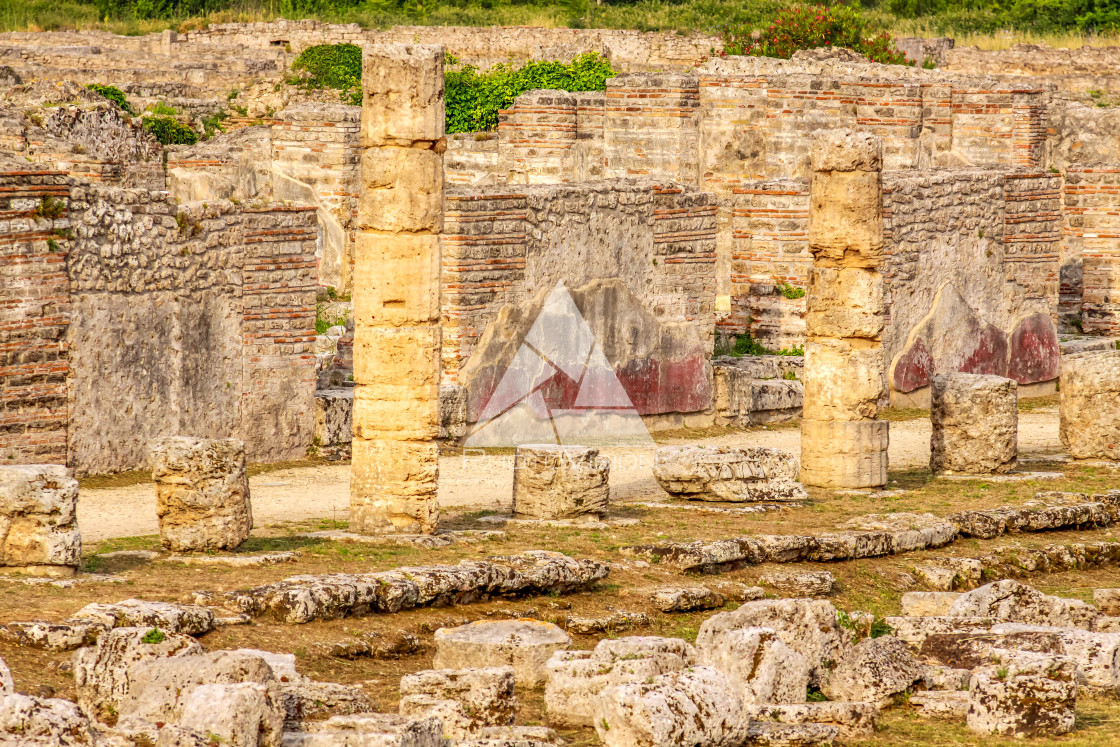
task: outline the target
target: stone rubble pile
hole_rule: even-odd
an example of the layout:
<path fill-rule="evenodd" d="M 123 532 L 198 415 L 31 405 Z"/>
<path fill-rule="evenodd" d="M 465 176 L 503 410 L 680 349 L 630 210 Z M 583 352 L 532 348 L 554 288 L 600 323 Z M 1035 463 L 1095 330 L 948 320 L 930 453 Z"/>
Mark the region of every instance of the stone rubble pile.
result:
<path fill-rule="evenodd" d="M 716 502 L 800 501 L 808 498 L 808 494 L 798 480 L 800 465 L 798 457 L 782 450 L 758 447 L 737 448 L 733 447 L 688 445 L 657 448 L 653 473 L 660 486 L 673 497 Z"/>
<path fill-rule="evenodd" d="M 459 564 L 400 568 L 390 571 L 365 574 L 334 574 L 295 576 L 276 583 L 222 594 L 203 591 L 190 595 L 189 601 L 199 604 L 220 605 L 230 610 L 255 617 L 270 615 L 289 623 L 298 623 L 377 613 L 392 613 L 421 606 L 459 604 L 506 596 L 524 596 L 548 593 L 564 593 L 589 587 L 606 577 L 610 571 L 606 565 L 592 560 L 577 560 L 556 552 L 529 551 L 517 556 L 492 558 L 485 561 L 463 560 Z"/>

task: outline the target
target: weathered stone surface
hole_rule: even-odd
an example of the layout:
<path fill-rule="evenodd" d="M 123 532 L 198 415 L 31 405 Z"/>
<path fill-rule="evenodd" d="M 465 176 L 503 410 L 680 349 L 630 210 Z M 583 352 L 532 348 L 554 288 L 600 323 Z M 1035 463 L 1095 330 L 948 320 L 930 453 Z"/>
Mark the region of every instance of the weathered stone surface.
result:
<path fill-rule="evenodd" d="M 853 421 L 821 421 L 802 419 L 801 435 L 802 445 L 800 479 L 806 485 L 839 488 L 865 488 L 885 485 L 887 478 L 887 449 L 889 442 L 889 422 L 875 420 Z M 806 443 L 814 445 L 806 450 Z"/>
<path fill-rule="evenodd" d="M 129 671 L 136 663 L 149 659 L 194 656 L 202 653 L 202 648 L 194 639 L 182 634 L 167 633 L 159 643 L 146 643 L 142 641 L 149 632 L 148 628 L 118 628 L 100 636 L 95 647 L 81 649 L 74 653 L 73 666 L 78 705 L 91 717 L 103 720 L 119 711 L 120 703 L 129 694 Z"/>
<path fill-rule="evenodd" d="M 436 653 L 433 665 L 438 669 L 459 669 L 471 667 L 512 667 L 518 686 L 534 687 L 544 683 L 546 675 L 545 666 L 552 654 L 569 646 L 571 639 L 563 630 L 553 624 L 536 620 L 488 622 L 482 621 L 454 628 L 442 628 L 435 633 Z"/>
<path fill-rule="evenodd" d="M 161 541 L 166 549 L 177 552 L 225 550 L 234 550 L 247 539 L 253 525 L 248 479 L 245 469 L 245 444 L 235 439 L 216 440 L 182 437 L 168 437 L 153 444 L 151 451 L 152 470 L 157 494 L 157 514 L 159 518 Z"/>
<path fill-rule="evenodd" d="M 40 621 L 17 622 L 0 626 L 0 639 L 16 645 L 55 651 L 67 651 L 93 644 L 101 633 L 108 629 L 104 624 L 90 621 L 69 621 L 61 623 L 52 623 Z"/>
<path fill-rule="evenodd" d="M 933 559 L 929 562 L 913 566 L 912 573 L 916 578 L 930 588 L 943 592 L 969 590 L 979 585 L 982 579 L 983 565 L 979 559 L 943 557 Z"/>
<path fill-rule="evenodd" d="M 673 496 L 697 500 L 729 502 L 782 501 L 804 500 L 809 496 L 797 481 L 800 467 L 797 457 L 781 450 L 756 447 L 737 448 L 720 446 L 702 446 L 690 445 L 659 447 L 655 455 L 654 475 L 661 487 Z"/>
<path fill-rule="evenodd" d="M 515 516 L 545 519 L 565 519 L 588 515 L 597 516 L 606 513 L 609 499 L 609 459 L 599 456 L 598 449 L 571 445 L 525 445 L 517 447 L 513 494 L 513 512 Z"/>
<path fill-rule="evenodd" d="M 941 718 L 955 720 L 964 720 L 968 715 L 970 694 L 966 689 L 957 691 L 928 691 L 913 693 L 909 699 L 909 704 L 918 707 L 923 716 L 933 718 Z"/>
<path fill-rule="evenodd" d="M 657 589 L 650 594 L 650 601 L 652 605 L 663 612 L 684 612 L 700 610 L 715 609 L 724 605 L 725 600 L 722 595 L 704 586 L 692 586 L 688 587 L 670 587 Z"/>
<path fill-rule="evenodd" d="M 133 747 L 148 744 L 157 747 L 209 747 L 213 743 L 209 735 L 172 724 L 157 724 L 133 717 L 123 717 L 111 728 L 99 730 L 101 740 L 97 747 Z"/>
<path fill-rule="evenodd" d="M 212 610 L 201 606 L 131 599 L 112 604 L 90 603 L 73 614 L 72 620 L 85 620 L 111 628 L 134 627 L 159 628 L 164 631 L 196 636 L 205 634 L 215 627 L 215 618 Z"/>
<path fill-rule="evenodd" d="M 4 660 L 0 659 L 0 695 L 6 695 L 14 692 L 14 686 L 12 676 L 9 668 Z"/>
<path fill-rule="evenodd" d="M 9 692 L 0 696 L 0 744 L 27 747 L 49 747 L 94 744 L 94 736 L 87 718 L 73 702 L 59 699 L 43 699 Z"/>
<path fill-rule="evenodd" d="M 713 747 L 737 747 L 744 742 L 746 725 L 739 698 L 727 678 L 717 670 L 706 667 L 696 667 L 686 671 L 668 673 L 654 677 L 652 681 L 616 685 L 601 692 L 601 718 L 594 724 L 600 740 L 606 747 L 673 747 L 684 744 L 701 744 Z"/>
<path fill-rule="evenodd" d="M 927 513 L 900 512 L 885 514 L 870 514 L 851 519 L 841 524 L 841 528 L 859 530 L 870 532 L 886 532 L 890 534 L 890 550 L 892 554 L 940 547 L 951 543 L 957 536 L 956 526 L 949 520 Z"/>
<path fill-rule="evenodd" d="M 1060 439 L 1075 459 L 1097 459 L 1120 460 L 1120 351 L 1097 351 L 1062 356 L 1059 384 L 1060 400 Z"/>
<path fill-rule="evenodd" d="M 961 535 L 989 539 L 1008 533 L 1045 531 L 1054 529 L 1090 527 L 1107 525 L 1115 520 L 1112 515 L 1113 507 L 1105 502 L 1096 500 L 1048 505 L 1033 501 L 1022 506 L 1003 506 L 998 508 L 970 510 L 957 513 L 948 518 L 958 526 Z"/>
<path fill-rule="evenodd" d="M 933 376 L 931 388 L 932 396 L 931 419 L 933 429 L 932 433 L 930 467 L 934 473 L 992 474 L 1009 472 L 1015 467 L 1017 460 L 1017 434 L 1018 430 L 1017 383 L 1011 379 L 983 374 L 953 373 Z"/>
<path fill-rule="evenodd" d="M 901 600 L 901 611 L 903 616 L 916 616 L 920 617 L 933 616 L 944 616 L 948 614 L 951 606 L 961 594 L 946 592 L 909 592 L 902 595 Z"/>
<path fill-rule="evenodd" d="M 413 44 L 368 44 L 363 57 L 363 102 L 361 139 L 363 147 L 394 143 L 408 144 L 414 141 L 439 140 L 444 135 L 444 92 L 443 69 L 444 54 L 442 47 Z"/>
<path fill-rule="evenodd" d="M 843 739 L 861 739 L 873 736 L 881 710 L 873 704 L 853 702 L 818 702 L 814 703 L 782 704 L 764 704 L 745 706 L 744 711 L 745 715 L 753 720 L 786 724 L 827 724 L 837 727 L 839 737 Z"/>
<path fill-rule="evenodd" d="M 207 684 L 196 687 L 184 697 L 178 725 L 204 734 L 217 736 L 222 743 L 235 747 L 280 747 L 285 716 L 274 689 L 256 683 L 237 683 L 233 684 Z"/>
<path fill-rule="evenodd" d="M 545 705 L 549 723 L 564 727 L 593 726 L 598 717 L 601 705 L 600 695 L 606 688 L 625 683 L 639 683 L 662 674 L 681 671 L 697 662 L 698 656 L 694 647 L 680 639 L 637 636 L 601 640 L 593 651 L 558 651 L 546 663 Z"/>
<path fill-rule="evenodd" d="M 509 595 L 527 595 L 551 592 L 560 593 L 585 588 L 606 577 L 610 571 L 605 564 L 589 560 L 577 560 L 556 552 L 530 551 L 517 556 L 491 558 L 486 561 L 462 561 L 456 566 L 428 566 L 365 574 L 329 574 L 317 576 L 298 576 L 276 583 L 221 595 L 220 602 L 231 610 L 253 616 L 272 615 L 290 623 L 304 623 L 314 620 L 377 613 L 391 613 L 426 605 L 465 602 Z M 213 598 L 209 592 L 198 592 L 193 598 Z"/>
<path fill-rule="evenodd" d="M 78 484 L 64 467 L 55 465 L 18 465 L 0 467 L 0 572 L 22 572 L 45 575 L 71 575 L 80 562 L 81 542 L 76 520 Z"/>
<path fill-rule="evenodd" d="M 1077 627 L 1090 630 L 1094 621 L 1100 614 L 1098 610 L 1085 602 L 1046 595 L 1017 581 L 1008 579 L 983 586 L 961 595 L 951 606 L 949 612 L 950 616 L 989 617 L 1000 622 L 1016 622 L 1063 627 Z"/>
<path fill-rule="evenodd" d="M 821 597 L 828 596 L 832 591 L 835 584 L 835 578 L 830 571 L 772 571 L 760 577 L 759 583 L 770 587 L 783 596 L 798 597 Z"/>
<path fill-rule="evenodd" d="M 994 647 L 1010 650 L 1019 650 L 1018 640 L 1039 636 L 1056 642 L 1052 652 L 1068 656 L 1077 666 L 1080 682 L 1093 688 L 1098 688 L 1105 692 L 1115 692 L 1120 685 L 1120 633 L 1093 632 L 1072 628 L 1062 628 L 1011 623 L 995 624 L 991 630 L 993 636 L 998 636 L 994 642 Z M 1032 650 L 1028 644 L 1022 647 L 1028 651 Z"/>
<path fill-rule="evenodd" d="M 305 731 L 284 733 L 282 747 L 444 747 L 442 722 L 436 717 L 409 718 L 391 714 L 360 714 L 347 716 L 337 716 L 322 722 L 304 725 Z"/>
<path fill-rule="evenodd" d="M 926 662 L 927 669 L 925 679 L 925 686 L 932 691 L 963 691 L 967 689 L 971 673 L 969 669 L 946 667 Z"/>
<path fill-rule="evenodd" d="M 701 659 L 705 664 L 725 673 L 740 694 L 743 704 L 776 703 L 804 703 L 809 682 L 810 664 L 806 658 L 785 644 L 774 630 L 767 628 L 748 628 L 727 631 L 718 636 L 707 636 L 698 648 Z"/>
<path fill-rule="evenodd" d="M 967 722 L 969 730 L 979 733 L 1012 736 L 1052 736 L 1066 733 L 1073 730 L 1077 695 L 1076 667 L 1069 658 L 1019 654 L 1007 657 L 997 665 L 980 668 L 974 672 L 970 683 Z"/>
<path fill-rule="evenodd" d="M 756 745 L 760 747 L 830 747 L 839 735 L 840 729 L 836 725 L 812 723 L 792 724 L 758 721 L 754 721 L 747 726 L 745 745 Z"/>
<path fill-rule="evenodd" d="M 902 642 L 892 636 L 863 639 L 842 656 L 822 682 L 821 689 L 832 701 L 865 702 L 880 706 L 889 705 L 894 696 L 911 691 L 916 684 L 923 681 L 926 669 L 913 656 Z"/>
<path fill-rule="evenodd" d="M 1095 589 L 1093 592 L 1093 604 L 1100 610 L 1102 614 L 1110 616 L 1120 616 L 1120 589 Z"/>
<path fill-rule="evenodd" d="M 835 607 L 825 600 L 782 599 L 747 602 L 734 611 L 718 613 L 704 621 L 699 630 L 696 644 L 698 649 L 713 650 L 719 646 L 719 639 L 729 631 L 757 628 L 773 629 L 787 646 L 803 656 L 810 666 L 810 682 L 816 684 L 826 661 L 837 661 L 850 635 L 837 623 Z"/>
<path fill-rule="evenodd" d="M 596 617 L 571 615 L 564 620 L 562 626 L 567 632 L 579 635 L 591 635 L 622 632 L 636 628 L 644 627 L 649 624 L 649 616 L 645 613 L 620 611 Z"/>
<path fill-rule="evenodd" d="M 427 670 L 402 677 L 400 685 L 401 698 L 398 710 L 402 716 L 437 716 L 441 718 L 445 735 L 451 736 L 475 734 L 487 726 L 507 726 L 512 724 L 519 704 L 514 693 L 515 674 L 511 667 L 495 667 L 452 670 Z"/>
<path fill-rule="evenodd" d="M 308 721 L 335 715 L 347 715 L 370 712 L 375 706 L 361 688 L 330 682 L 318 682 L 302 676 L 285 683 L 284 676 L 276 672 L 277 678 L 281 680 L 279 687 L 279 699 L 286 727 L 299 726 Z"/>

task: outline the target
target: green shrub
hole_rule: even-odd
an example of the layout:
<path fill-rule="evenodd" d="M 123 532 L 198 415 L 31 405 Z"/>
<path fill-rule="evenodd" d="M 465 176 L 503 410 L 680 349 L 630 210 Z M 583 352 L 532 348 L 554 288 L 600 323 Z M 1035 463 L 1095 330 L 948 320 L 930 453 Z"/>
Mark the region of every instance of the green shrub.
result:
<path fill-rule="evenodd" d="M 447 133 L 493 130 L 497 127 L 499 110 L 509 107 L 520 94 L 533 89 L 552 89 L 573 92 L 606 90 L 606 80 L 615 74 L 607 60 L 596 53 L 588 53 L 578 56 L 569 64 L 551 61 L 529 63 L 519 68 L 506 64 L 499 64 L 484 72 L 468 65 L 459 70 L 445 73 Z"/>
<path fill-rule="evenodd" d="M 142 121 L 143 127 L 147 130 L 163 145 L 174 145 L 179 144 L 192 145 L 198 142 L 198 135 L 194 130 L 170 117 L 159 116 L 145 117 Z"/>
<path fill-rule="evenodd" d="M 783 297 L 793 300 L 803 298 L 805 295 L 805 289 L 791 285 L 787 282 L 779 280 L 776 284 L 776 288 Z"/>
<path fill-rule="evenodd" d="M 793 6 L 780 10 L 765 28 L 756 30 L 750 23 L 725 26 L 721 35 L 723 46 L 720 56 L 737 55 L 762 56 L 788 59 L 798 50 L 832 47 L 844 47 L 862 54 L 872 61 L 887 64 L 910 64 L 905 55 L 897 50 L 892 37 L 885 33 L 871 36 L 868 23 L 855 7 L 842 5 L 832 6 Z"/>
<path fill-rule="evenodd" d="M 148 112 L 155 116 L 176 116 L 179 112 L 174 108 L 162 102 L 158 102 L 149 105 L 146 110 Z"/>
<path fill-rule="evenodd" d="M 166 638 L 166 634 L 157 627 L 154 627 L 146 632 L 146 633 L 141 639 L 141 643 L 152 644 L 158 644 L 163 642 Z"/>
<path fill-rule="evenodd" d="M 362 48 L 353 44 L 325 44 L 310 47 L 304 50 L 292 64 L 292 70 L 298 74 L 288 82 L 310 89 L 334 88 L 340 91 L 341 99 L 353 105 L 361 105 L 361 95 Z"/>
<path fill-rule="evenodd" d="M 136 112 L 128 101 L 123 91 L 114 86 L 95 84 L 90 84 L 85 87 L 92 91 L 117 104 L 123 111 L 135 116 Z"/>

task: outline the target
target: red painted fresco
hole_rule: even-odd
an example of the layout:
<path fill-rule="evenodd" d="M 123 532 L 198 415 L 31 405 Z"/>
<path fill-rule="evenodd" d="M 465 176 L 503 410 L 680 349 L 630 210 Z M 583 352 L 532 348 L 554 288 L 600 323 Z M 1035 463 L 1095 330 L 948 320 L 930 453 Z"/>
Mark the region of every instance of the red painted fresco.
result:
<path fill-rule="evenodd" d="M 922 338 L 918 338 L 899 358 L 893 372 L 892 381 L 892 386 L 896 391 L 905 392 L 910 392 L 928 385 L 934 370 L 934 361 Z"/>
<path fill-rule="evenodd" d="M 1025 318 L 1019 322 L 1012 333 L 1010 358 L 1006 375 L 1021 384 L 1026 384 L 1049 381 L 1058 377 L 1061 357 L 1059 343 L 1055 327 L 1049 315 L 1042 313 Z"/>

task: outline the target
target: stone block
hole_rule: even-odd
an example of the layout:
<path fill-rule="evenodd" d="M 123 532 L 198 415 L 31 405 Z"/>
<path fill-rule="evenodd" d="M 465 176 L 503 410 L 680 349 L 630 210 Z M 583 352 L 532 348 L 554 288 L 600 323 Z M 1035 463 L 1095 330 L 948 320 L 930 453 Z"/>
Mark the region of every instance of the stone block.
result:
<path fill-rule="evenodd" d="M 606 513 L 609 499 L 609 483 L 610 461 L 605 457 L 601 457 L 597 449 L 574 445 L 542 445 L 517 446 L 513 490 L 513 512 L 515 516 L 540 519 L 563 519 L 589 515 L 596 516 Z"/>
<path fill-rule="evenodd" d="M 805 347 L 806 369 L 804 388 L 803 418 L 807 420 L 834 421 L 861 421 L 875 418 L 878 412 L 878 404 L 887 392 L 886 363 L 883 346 L 876 344 L 854 344 L 845 340 L 809 338 Z"/>
<path fill-rule="evenodd" d="M 1091 630 L 1094 621 L 1101 615 L 1095 607 L 1079 600 L 1047 595 L 1031 587 L 1011 579 L 1004 579 L 961 594 L 953 603 L 949 611 L 950 616 L 973 617 L 987 617 L 1000 622 L 1014 622 L 1061 627 L 1074 627 Z"/>
<path fill-rule="evenodd" d="M 909 592 L 902 595 L 901 600 L 901 612 L 903 616 L 922 617 L 947 615 L 952 605 L 961 594 L 946 592 Z"/>
<path fill-rule="evenodd" d="M 1020 650 L 1020 640 L 1024 651 L 1040 650 L 1032 647 L 1032 640 L 1040 640 L 1053 647 L 1043 652 L 1062 654 L 1072 659 L 1077 666 L 1080 683 L 1107 693 L 1115 692 L 1120 685 L 1120 633 L 1093 632 L 1074 628 L 1065 628 L 1014 623 L 992 625 L 991 632 L 995 640 L 991 643 L 995 649 Z"/>
<path fill-rule="evenodd" d="M 440 233 L 443 222 L 443 156 L 433 148 L 403 147 L 379 147 L 366 149 L 362 156 L 361 169 L 362 188 L 360 192 L 358 228 L 363 231 L 408 232 L 423 232 Z"/>
<path fill-rule="evenodd" d="M 722 595 L 704 586 L 691 586 L 689 587 L 670 587 L 657 589 L 650 594 L 650 602 L 654 607 L 663 612 L 683 612 L 713 609 L 721 607 L 726 603 Z"/>
<path fill-rule="evenodd" d="M 873 704 L 854 702 L 817 702 L 813 703 L 781 704 L 762 704 L 746 706 L 744 712 L 751 720 L 787 724 L 827 724 L 839 728 L 839 737 L 846 740 L 865 739 L 873 736 L 880 714 L 880 709 Z"/>
<path fill-rule="evenodd" d="M 524 687 L 535 687 L 544 683 L 546 675 L 545 665 L 554 652 L 568 648 L 571 638 L 556 625 L 536 620 L 517 620 L 494 622 L 481 621 L 454 628 L 441 628 L 435 632 L 436 653 L 433 666 L 438 669 L 459 669 L 471 667 L 512 667 L 517 684 Z"/>
<path fill-rule="evenodd" d="M 743 704 L 778 703 L 801 703 L 805 701 L 811 666 L 806 658 L 788 646 L 774 630 L 767 628 L 747 628 L 727 631 L 721 635 L 707 637 L 698 649 L 702 662 L 724 673 L 739 693 Z"/>
<path fill-rule="evenodd" d="M 1054 736 L 1067 733 L 1073 729 L 1077 696 L 1076 667 L 1072 660 L 1065 657 L 1019 654 L 1008 656 L 996 665 L 979 668 L 973 674 L 969 688 L 969 706 L 966 721 L 969 730 L 978 733 L 1022 737 Z"/>
<path fill-rule="evenodd" d="M 808 226 L 810 251 L 817 262 L 827 265 L 873 269 L 881 266 L 884 260 L 881 176 L 880 172 L 864 171 L 846 172 L 816 172 L 812 175 Z"/>
<path fill-rule="evenodd" d="M 305 731 L 285 733 L 283 740 L 283 747 L 391 747 L 444 747 L 443 729 L 441 721 L 435 717 L 404 717 L 392 714 L 369 713 L 365 714 L 336 716 L 321 722 L 316 722 L 304 725 Z"/>
<path fill-rule="evenodd" d="M 358 234 L 354 247 L 355 256 L 352 295 L 356 334 L 364 326 L 404 326 L 424 324 L 438 324 L 440 315 L 440 236 L 430 234 L 401 234 L 365 231 Z M 360 365 L 356 354 L 354 366 Z"/>
<path fill-rule="evenodd" d="M 438 385 L 440 367 L 438 353 L 441 349 L 442 337 L 441 327 L 433 323 L 413 326 L 399 327 L 365 325 L 354 330 L 354 382 L 363 385 L 387 384 L 392 385 L 425 386 Z"/>
<path fill-rule="evenodd" d="M 756 447 L 694 446 L 661 446 L 655 454 L 654 475 L 661 487 L 675 497 L 707 501 L 736 502 L 803 500 L 809 496 L 797 481 L 799 466 L 797 457 L 782 450 Z"/>
<path fill-rule="evenodd" d="M 215 616 L 213 610 L 199 605 L 181 604 L 133 599 L 128 599 L 117 603 L 92 603 L 78 610 L 67 622 L 88 621 L 102 626 L 106 629 L 129 627 L 158 628 L 165 632 L 181 633 L 194 636 L 204 635 L 215 627 Z"/>
<path fill-rule="evenodd" d="M 512 724 L 519 704 L 514 694 L 515 674 L 511 667 L 494 667 L 451 670 L 427 670 L 402 677 L 400 684 L 401 699 L 398 710 L 402 716 L 439 716 L 443 722 L 445 734 L 451 736 L 473 734 L 487 726 L 507 726 Z"/>
<path fill-rule="evenodd" d="M 835 578 L 830 571 L 790 571 L 776 570 L 767 573 L 759 578 L 759 583 L 770 587 L 783 596 L 799 598 L 807 598 L 828 596 L 832 591 L 835 584 Z"/>
<path fill-rule="evenodd" d="M 696 667 L 684 672 L 673 672 L 655 677 L 649 682 L 621 684 L 606 689 L 601 696 L 601 717 L 595 724 L 596 733 L 605 747 L 677 747 L 681 745 L 705 745 L 709 747 L 738 747 L 745 742 L 746 721 L 738 694 L 726 676 L 710 667 Z"/>
<path fill-rule="evenodd" d="M 966 720 L 969 706 L 969 693 L 966 689 L 959 691 L 925 691 L 912 694 L 909 699 L 909 704 L 918 708 L 922 717 L 948 719 L 956 721 Z"/>
<path fill-rule="evenodd" d="M 952 373 L 933 377 L 931 385 L 931 411 L 932 431 L 930 468 L 935 473 L 994 474 L 1010 472 L 1015 466 L 1017 459 L 1017 431 L 1018 427 L 1017 384 L 1014 380 L 992 375 Z"/>
<path fill-rule="evenodd" d="M 54 465 L 16 465 L 0 467 L 0 573 L 26 573 L 55 576 L 72 575 L 80 562 L 81 541 L 76 518 L 78 486 L 65 467 Z"/>
<path fill-rule="evenodd" d="M 807 296 L 806 330 L 810 336 L 820 338 L 860 338 L 879 340 L 886 322 L 885 284 L 880 273 L 860 268 L 837 268 L 813 266 Z"/>
<path fill-rule="evenodd" d="M 207 684 L 196 687 L 185 696 L 178 725 L 217 738 L 213 740 L 232 747 L 280 747 L 283 733 L 284 714 L 275 691 L 263 685 L 254 683 Z"/>
<path fill-rule="evenodd" d="M 317 390 L 315 396 L 315 436 L 320 446 L 326 447 L 349 444 L 353 435 L 353 386 Z"/>
<path fill-rule="evenodd" d="M 886 485 L 887 480 L 889 429 L 888 421 L 865 420 L 861 421 L 831 421 L 804 419 L 801 425 L 801 482 L 809 486 L 844 488 L 860 488 Z"/>
<path fill-rule="evenodd" d="M 1100 459 L 1120 461 L 1120 351 L 1098 351 L 1062 356 L 1059 383 L 1060 405 L 1059 409 L 1061 441 L 1075 459 Z"/>
<path fill-rule="evenodd" d="M 406 145 L 418 141 L 438 141 L 443 137 L 445 126 L 444 97 L 444 48 L 440 46 L 424 46 L 416 44 L 366 44 L 363 49 L 361 145 L 367 147 L 391 144 Z"/>
<path fill-rule="evenodd" d="M 156 484 L 157 510 L 162 546 L 174 552 L 234 550 L 248 538 L 253 525 L 248 479 L 245 469 L 245 443 L 235 439 L 216 440 L 184 437 L 168 437 L 154 443 L 151 448 L 153 480 Z"/>
<path fill-rule="evenodd" d="M 1093 604 L 1100 610 L 1102 614 L 1109 616 L 1120 616 L 1120 589 L 1095 589 L 1093 592 Z"/>
<path fill-rule="evenodd" d="M 436 503 L 438 468 L 438 444 L 434 442 L 412 442 L 354 437 L 352 444 L 350 530 L 363 534 L 400 533 L 428 533 L 434 531 L 438 523 L 438 507 Z"/>
<path fill-rule="evenodd" d="M 383 438 L 392 438 L 404 441 L 423 441 L 436 439 L 439 434 L 439 385 L 434 383 L 421 386 L 406 384 L 361 384 L 355 387 L 353 410 L 353 436 L 368 440 Z"/>
<path fill-rule="evenodd" d="M 902 642 L 892 636 L 884 636 L 877 638 L 865 638 L 844 654 L 824 679 L 820 688 L 831 701 L 865 702 L 880 706 L 889 705 L 895 696 L 910 692 L 919 683 L 923 682 L 926 670 L 914 657 Z"/>
<path fill-rule="evenodd" d="M 824 172 L 847 172 L 858 171 L 873 172 L 882 170 L 882 141 L 872 134 L 843 129 L 814 132 L 810 158 L 813 171 Z"/>
<path fill-rule="evenodd" d="M 68 700 L 39 698 L 15 693 L 0 694 L 0 744 L 13 747 L 46 747 L 99 744 L 101 740 L 96 738 L 89 721 L 74 703 Z"/>

